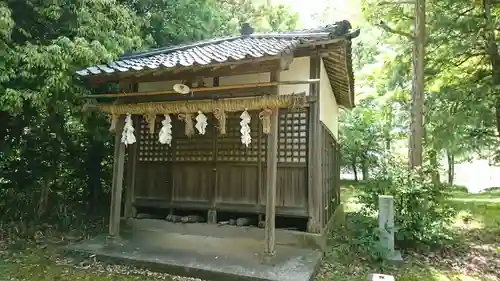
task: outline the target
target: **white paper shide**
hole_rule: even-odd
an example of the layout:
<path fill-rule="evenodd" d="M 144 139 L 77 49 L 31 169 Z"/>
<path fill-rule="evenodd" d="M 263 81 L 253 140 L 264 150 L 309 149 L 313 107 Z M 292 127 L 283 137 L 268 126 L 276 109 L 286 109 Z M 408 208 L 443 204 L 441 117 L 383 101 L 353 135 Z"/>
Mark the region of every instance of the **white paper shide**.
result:
<path fill-rule="evenodd" d="M 241 142 L 247 147 L 250 145 L 251 141 L 251 130 L 249 125 L 251 121 L 251 118 L 246 109 L 240 116 L 241 122 L 240 121 L 241 128 L 240 130 L 241 134 Z"/>
<path fill-rule="evenodd" d="M 135 129 L 133 127 L 133 122 L 130 114 L 127 114 L 126 117 L 124 126 L 122 134 L 121 142 L 126 146 L 130 144 L 132 144 L 136 142 L 136 136 L 135 138 L 134 133 Z"/>
<path fill-rule="evenodd" d="M 168 114 L 164 114 L 165 118 L 162 122 L 162 127 L 159 133 L 159 142 L 162 144 L 166 144 L 170 146 L 171 145 L 172 137 L 172 130 L 171 119 L 169 115 Z"/>
<path fill-rule="evenodd" d="M 208 124 L 207 121 L 207 117 L 200 111 L 198 111 L 198 114 L 195 119 L 197 123 L 196 123 L 195 127 L 198 131 L 200 135 L 204 135 L 206 132 L 206 128 Z"/>

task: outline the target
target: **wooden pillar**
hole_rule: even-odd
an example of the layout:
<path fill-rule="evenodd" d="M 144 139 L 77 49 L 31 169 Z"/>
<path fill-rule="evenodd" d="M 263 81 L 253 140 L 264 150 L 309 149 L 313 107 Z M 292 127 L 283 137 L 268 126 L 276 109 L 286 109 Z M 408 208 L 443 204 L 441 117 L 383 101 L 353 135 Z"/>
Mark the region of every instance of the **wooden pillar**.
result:
<path fill-rule="evenodd" d="M 136 167 L 137 161 L 137 152 L 139 143 L 137 142 L 129 146 L 127 156 L 127 164 L 125 173 L 127 177 L 126 180 L 124 215 L 127 218 L 131 218 L 136 216 L 136 210 L 133 205 L 134 201 L 135 189 Z M 139 126 L 140 119 L 139 116 L 132 116 L 134 126 Z M 140 130 L 136 130 L 135 133 L 138 141 L 140 137 Z"/>
<path fill-rule="evenodd" d="M 219 132 L 215 125 L 211 127 L 212 133 L 212 149 L 213 153 L 212 166 L 212 182 L 210 183 L 212 186 L 211 191 L 210 207 L 207 213 L 207 222 L 210 224 L 217 224 L 218 221 L 217 216 L 217 202 L 216 204 L 218 194 L 218 190 L 219 184 L 217 176 L 217 168 L 218 146 L 218 136 Z M 213 86 L 215 87 L 219 86 L 219 77 L 213 77 Z M 216 120 L 214 117 L 214 123 Z"/>
<path fill-rule="evenodd" d="M 113 173 L 110 210 L 109 231 L 110 235 L 119 235 L 121 211 L 122 192 L 123 186 L 124 163 L 125 151 L 125 146 L 121 143 L 121 139 L 124 122 L 124 116 L 120 116 L 118 123 L 116 126 L 115 141 L 114 154 Z"/>
<path fill-rule="evenodd" d="M 322 206 L 321 189 L 322 185 L 321 176 L 321 144 L 322 138 L 320 124 L 320 105 L 319 84 L 311 84 L 309 96 L 316 99 L 316 102 L 312 103 L 309 108 L 308 156 L 308 208 L 309 218 L 307 227 L 309 232 L 316 233 L 320 233 L 322 228 L 321 223 Z M 310 79 L 316 79 L 320 78 L 321 60 L 320 55 L 314 55 L 310 57 Z"/>
<path fill-rule="evenodd" d="M 278 129 L 279 109 L 272 109 L 272 113 L 270 123 L 271 128 L 270 133 L 267 137 L 267 159 L 266 182 L 266 205 L 265 228 L 265 246 L 264 255 L 268 257 L 275 255 L 275 233 L 276 195 L 277 175 L 278 141 Z M 279 76 L 280 70 L 271 73 L 271 82 L 280 80 Z M 275 94 L 278 94 L 278 87 L 275 87 Z"/>

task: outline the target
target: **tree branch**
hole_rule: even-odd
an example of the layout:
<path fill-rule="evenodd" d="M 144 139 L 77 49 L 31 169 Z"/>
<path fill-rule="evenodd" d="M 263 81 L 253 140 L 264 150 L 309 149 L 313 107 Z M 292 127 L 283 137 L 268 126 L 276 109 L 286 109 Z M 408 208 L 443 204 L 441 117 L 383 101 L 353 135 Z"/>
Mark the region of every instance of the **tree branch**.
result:
<path fill-rule="evenodd" d="M 398 30 L 392 28 L 382 21 L 379 22 L 381 23 L 375 24 L 375 25 L 390 33 L 399 35 L 405 37 L 410 38 L 408 39 L 414 40 L 415 38 L 415 36 L 413 34 Z"/>
<path fill-rule="evenodd" d="M 465 53 L 458 55 L 461 56 L 467 55 L 467 57 L 466 57 L 461 60 L 457 62 L 453 63 L 455 67 L 458 67 L 462 65 L 471 59 L 475 57 L 481 56 L 485 56 L 487 54 L 484 52 L 481 52 L 477 53 Z"/>
<path fill-rule="evenodd" d="M 379 6 L 386 5 L 391 5 L 408 4 L 416 4 L 416 2 L 414 1 L 409 0 L 405 1 L 382 1 L 378 3 Z"/>
<path fill-rule="evenodd" d="M 458 20 L 460 17 L 464 16 L 468 13 L 474 10 L 476 8 L 474 7 L 467 9 L 462 11 L 458 14 L 456 19 Z"/>

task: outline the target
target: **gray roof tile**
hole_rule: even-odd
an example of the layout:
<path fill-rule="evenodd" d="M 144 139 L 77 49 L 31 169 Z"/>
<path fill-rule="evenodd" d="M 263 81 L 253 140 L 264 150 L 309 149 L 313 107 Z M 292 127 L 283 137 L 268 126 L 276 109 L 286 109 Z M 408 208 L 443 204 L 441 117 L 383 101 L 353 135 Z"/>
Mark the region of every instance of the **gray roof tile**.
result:
<path fill-rule="evenodd" d="M 182 66 L 205 65 L 213 63 L 221 63 L 234 60 L 240 60 L 248 58 L 255 58 L 278 55 L 281 53 L 292 51 L 299 43 L 322 40 L 326 40 L 345 35 L 349 33 L 351 26 L 346 20 L 329 26 L 314 29 L 304 30 L 289 31 L 271 34 L 254 34 L 247 36 L 240 36 L 217 39 L 153 50 L 145 52 L 124 56 L 120 60 L 103 65 L 94 66 L 83 69 L 76 72 L 79 76 L 85 76 L 107 74 L 112 74 L 116 72 L 138 71 L 146 69 L 171 68 L 178 66 Z"/>

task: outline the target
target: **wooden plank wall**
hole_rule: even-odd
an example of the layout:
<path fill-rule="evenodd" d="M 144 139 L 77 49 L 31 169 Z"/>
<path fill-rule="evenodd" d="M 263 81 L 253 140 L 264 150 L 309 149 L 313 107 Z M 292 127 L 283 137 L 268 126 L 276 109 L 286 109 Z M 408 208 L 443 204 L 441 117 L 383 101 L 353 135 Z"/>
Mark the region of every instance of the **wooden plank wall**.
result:
<path fill-rule="evenodd" d="M 209 121 L 206 135 L 195 135 L 190 138 L 185 136 L 184 125 L 176 116 L 171 115 L 173 128 L 172 147 L 160 144 L 158 138 L 163 116 L 157 116 L 155 134 L 149 134 L 146 122 L 141 119 L 138 137 L 138 145 L 135 180 L 134 204 L 138 206 L 189 208 L 205 210 L 214 205 L 217 210 L 263 213 L 265 209 L 266 139 L 262 132 L 261 122 L 258 117 L 258 112 L 251 112 L 252 144 L 247 148 L 242 145 L 240 139 L 240 113 L 228 113 L 226 135 L 220 135 L 217 128 L 218 124 L 211 114 L 207 114 Z M 277 214 L 290 216 L 307 217 L 307 153 L 308 111 L 298 112 L 280 109 L 278 149 L 277 200 Z"/>
<path fill-rule="evenodd" d="M 340 148 L 334 136 L 325 125 L 321 122 L 322 138 L 322 145 L 321 149 L 322 155 L 321 161 L 322 175 L 322 197 L 323 215 L 322 226 L 325 227 L 328 223 L 335 209 L 340 203 Z"/>

